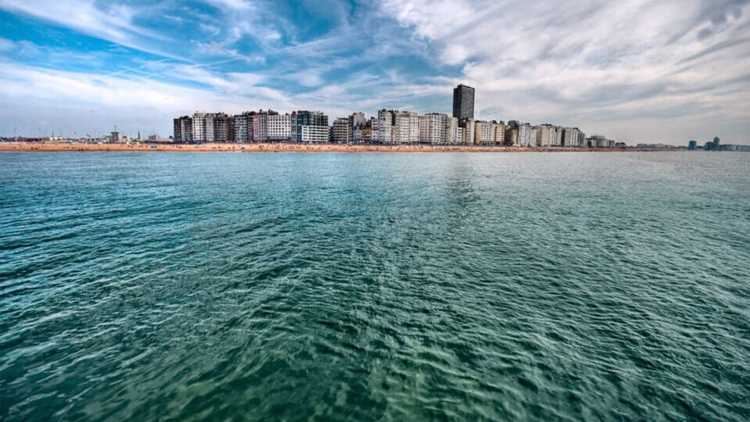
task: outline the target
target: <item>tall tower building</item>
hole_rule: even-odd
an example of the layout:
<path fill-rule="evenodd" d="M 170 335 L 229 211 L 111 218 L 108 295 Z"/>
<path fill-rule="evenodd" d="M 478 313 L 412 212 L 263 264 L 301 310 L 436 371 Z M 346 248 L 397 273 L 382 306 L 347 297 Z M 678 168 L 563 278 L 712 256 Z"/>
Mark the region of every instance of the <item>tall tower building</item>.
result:
<path fill-rule="evenodd" d="M 475 89 L 471 87 L 461 84 L 460 84 L 453 90 L 453 117 L 460 119 L 474 119 L 474 111 Z"/>

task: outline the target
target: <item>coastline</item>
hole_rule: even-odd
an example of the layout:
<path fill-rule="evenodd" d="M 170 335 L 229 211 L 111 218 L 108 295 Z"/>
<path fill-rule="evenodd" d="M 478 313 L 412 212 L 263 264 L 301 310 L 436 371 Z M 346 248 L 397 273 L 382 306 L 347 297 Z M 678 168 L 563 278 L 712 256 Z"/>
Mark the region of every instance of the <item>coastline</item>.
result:
<path fill-rule="evenodd" d="M 0 152 L 192 152 L 348 152 L 352 153 L 371 152 L 404 152 L 408 153 L 421 152 L 571 152 L 615 152 L 638 151 L 655 151 L 632 148 L 585 148 L 539 147 L 476 146 L 456 145 L 389 145 L 367 144 L 305 144 L 283 143 L 257 143 L 247 144 L 225 143 L 190 144 L 148 144 L 144 143 L 124 144 L 98 144 L 47 142 L 42 143 L 34 142 L 9 142 L 0 144 Z"/>

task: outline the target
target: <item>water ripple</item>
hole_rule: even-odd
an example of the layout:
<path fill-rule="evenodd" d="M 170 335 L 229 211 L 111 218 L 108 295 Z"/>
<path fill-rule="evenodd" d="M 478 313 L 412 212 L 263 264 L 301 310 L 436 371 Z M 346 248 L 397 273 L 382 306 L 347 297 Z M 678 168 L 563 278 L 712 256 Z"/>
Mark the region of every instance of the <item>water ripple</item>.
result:
<path fill-rule="evenodd" d="M 213 154 L 39 154 L 0 154 L 0 419 L 5 420 L 500 420 L 750 420 L 750 287 L 746 264 L 750 261 L 750 167 L 743 154 Z"/>

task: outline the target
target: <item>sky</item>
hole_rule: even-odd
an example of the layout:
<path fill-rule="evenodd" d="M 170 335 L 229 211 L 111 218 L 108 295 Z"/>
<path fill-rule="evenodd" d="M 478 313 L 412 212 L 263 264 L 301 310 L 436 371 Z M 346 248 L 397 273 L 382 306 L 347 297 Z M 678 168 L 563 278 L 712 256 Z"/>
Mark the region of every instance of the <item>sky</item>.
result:
<path fill-rule="evenodd" d="M 507 120 L 577 126 L 589 134 L 601 134 L 627 143 L 654 142 L 685 144 L 691 139 L 703 141 L 720 135 L 723 143 L 750 144 L 750 0 L 556 0 L 384 0 L 380 1 L 286 0 L 145 0 L 123 1 L 71 0 L 0 0 L 0 136 L 96 136 L 117 128 L 126 134 L 171 136 L 172 118 L 198 111 L 222 111 L 228 113 L 270 108 L 280 111 L 303 109 L 327 111 L 331 119 L 359 111 L 371 114 L 384 107 L 421 112 L 452 112 L 452 87 L 461 82 L 476 88 L 476 118 L 487 120 Z"/>

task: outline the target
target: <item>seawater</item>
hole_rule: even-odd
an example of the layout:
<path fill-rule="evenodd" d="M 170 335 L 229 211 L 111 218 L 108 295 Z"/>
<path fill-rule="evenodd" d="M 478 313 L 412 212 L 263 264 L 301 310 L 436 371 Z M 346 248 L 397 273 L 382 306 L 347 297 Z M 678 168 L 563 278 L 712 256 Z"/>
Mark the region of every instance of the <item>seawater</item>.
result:
<path fill-rule="evenodd" d="M 698 153 L 349 154 L 0 153 L 0 419 L 6 421 L 91 420 L 395 420 L 705 420 L 748 421 L 750 417 L 750 154 Z"/>

